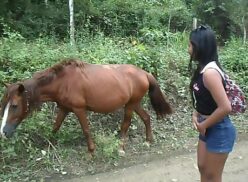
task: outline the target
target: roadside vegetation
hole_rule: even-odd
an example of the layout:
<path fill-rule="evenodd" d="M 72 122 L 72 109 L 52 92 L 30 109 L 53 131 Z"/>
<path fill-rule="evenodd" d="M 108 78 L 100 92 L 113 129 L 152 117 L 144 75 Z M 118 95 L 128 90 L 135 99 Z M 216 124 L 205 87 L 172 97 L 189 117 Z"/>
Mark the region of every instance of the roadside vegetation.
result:
<path fill-rule="evenodd" d="M 122 118 L 122 109 L 107 115 L 89 112 L 90 128 L 97 147 L 94 158 L 90 159 L 87 152 L 86 142 L 76 117 L 72 114 L 68 116 L 57 134 L 52 134 L 53 120 L 56 114 L 56 103 L 45 103 L 40 111 L 34 113 L 26 119 L 18 128 L 13 138 L 6 140 L 0 139 L 0 181 L 40 181 L 54 176 L 63 177 L 97 173 L 141 162 L 147 155 L 158 156 L 175 151 L 189 149 L 189 141 L 194 139 L 197 135 L 191 124 L 191 114 L 192 110 L 188 88 L 189 82 L 188 66 L 189 58 L 187 51 L 188 41 L 188 35 L 191 28 L 193 13 L 193 1 L 186 1 L 186 4 L 179 0 L 175 0 L 173 4 L 168 4 L 170 8 L 157 10 L 165 1 L 148 1 L 142 4 L 131 1 L 125 2 L 112 0 L 111 3 L 102 3 L 97 12 L 96 5 L 88 6 L 87 15 L 80 11 L 77 13 L 79 27 L 80 20 L 85 23 L 76 32 L 76 44 L 72 47 L 66 32 L 66 17 L 53 10 L 59 7 L 66 8 L 62 3 L 57 4 L 50 4 L 50 8 L 45 11 L 58 13 L 48 20 L 38 19 L 38 13 L 35 17 L 37 21 L 43 22 L 44 27 L 39 27 L 37 22 L 33 22 L 35 26 L 31 29 L 27 17 L 22 17 L 21 21 L 14 26 L 11 22 L 11 16 L 0 20 L 1 27 L 0 48 L 0 83 L 10 83 L 29 78 L 36 72 L 49 67 L 65 58 L 77 58 L 89 63 L 100 64 L 132 64 L 142 68 L 156 76 L 163 91 L 176 112 L 162 120 L 157 120 L 147 97 L 143 101 L 145 108 L 151 115 L 154 141 L 150 148 L 144 145 L 145 133 L 143 122 L 136 116 L 134 116 L 128 133 L 129 137 L 126 150 L 126 156 L 122 157 L 118 156 L 120 122 Z M 248 98 L 248 44 L 244 42 L 243 37 L 231 34 L 220 43 L 219 51 L 221 64 L 227 72 L 241 87 Z M 248 133 L 247 119 L 248 113 L 232 117 L 239 133 Z M 28 12 L 30 16 L 37 12 L 36 6 Z M 58 29 L 52 29 L 52 24 L 56 19 Z M 5 88 L 2 84 L 0 88 L 0 96 L 2 96 Z M 206 15 L 201 15 L 203 23 Z M 216 21 L 213 26 L 218 27 Z M 81 5 L 86 8 L 87 4 Z M 179 10 L 181 14 L 176 13 Z"/>
<path fill-rule="evenodd" d="M 69 43 L 47 38 L 40 38 L 34 41 L 28 41 L 16 32 L 7 32 L 8 38 L 1 39 L 0 48 L 0 59 L 2 67 L 0 71 L 1 81 L 10 83 L 31 77 L 34 72 L 47 68 L 65 58 L 71 57 L 78 58 L 90 63 L 101 64 L 115 63 L 120 64 L 128 63 L 136 65 L 156 75 L 161 87 L 175 109 L 175 113 L 163 120 L 157 120 L 146 97 L 144 100 L 144 104 L 151 114 L 154 137 L 154 142 L 150 149 L 143 146 L 144 138 L 144 126 L 138 117 L 134 117 L 129 132 L 129 140 L 127 144 L 127 156 L 159 152 L 164 153 L 168 150 L 182 149 L 189 139 L 195 137 L 196 133 L 192 128 L 190 119 L 191 109 L 188 91 L 189 77 L 187 71 L 188 58 L 187 49 L 187 33 L 171 33 L 168 42 L 154 34 L 151 42 L 144 42 L 138 39 L 131 38 L 106 37 L 100 34 L 93 37 L 85 36 L 77 43 L 77 47 L 71 47 Z M 118 155 L 119 133 L 119 127 L 122 117 L 121 110 L 108 115 L 89 113 L 91 128 L 97 147 L 95 158 L 89 160 L 85 141 L 79 123 L 73 114 L 67 117 L 60 131 L 55 136 L 51 133 L 53 121 L 56 113 L 56 107 L 55 103 L 44 104 L 41 111 L 34 113 L 20 125 L 14 137 L 10 140 L 1 140 L 0 147 L 1 169 L 0 178 L 5 181 L 20 179 L 29 181 L 32 176 L 39 178 L 48 172 L 52 174 L 75 174 L 75 171 L 85 174 L 99 172 L 118 166 L 121 159 Z M 247 47 L 238 39 L 232 38 L 225 46 L 220 48 L 220 59 L 227 72 L 234 78 L 247 93 L 247 84 L 248 79 L 247 65 Z M 248 127 L 244 117 L 248 114 L 238 116 L 235 122 L 239 132 L 247 132 Z M 79 170 L 72 170 L 69 166 L 78 166 Z M 1 97 L 4 89 L 2 85 L 1 92 Z"/>

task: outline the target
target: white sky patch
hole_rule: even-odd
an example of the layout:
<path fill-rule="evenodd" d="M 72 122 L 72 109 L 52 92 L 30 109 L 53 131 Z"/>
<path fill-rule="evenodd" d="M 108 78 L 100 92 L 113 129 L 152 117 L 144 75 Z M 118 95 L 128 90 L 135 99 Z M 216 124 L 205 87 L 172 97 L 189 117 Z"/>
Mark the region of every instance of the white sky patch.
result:
<path fill-rule="evenodd" d="M 10 102 L 9 101 L 5 108 L 3 117 L 1 127 L 1 131 L 0 129 L 1 135 L 4 135 L 3 130 L 3 129 L 6 124 L 8 116 L 10 106 Z"/>

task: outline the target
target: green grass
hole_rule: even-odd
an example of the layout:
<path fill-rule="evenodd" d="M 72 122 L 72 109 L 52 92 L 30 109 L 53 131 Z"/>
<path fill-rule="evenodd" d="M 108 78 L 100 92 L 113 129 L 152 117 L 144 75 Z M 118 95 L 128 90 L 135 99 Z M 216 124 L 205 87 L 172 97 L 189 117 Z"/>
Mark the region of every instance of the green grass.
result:
<path fill-rule="evenodd" d="M 156 37 L 147 41 L 137 37 L 135 45 L 129 38 L 105 37 L 100 34 L 94 37 L 85 37 L 78 39 L 76 47 L 71 47 L 68 42 L 61 42 L 51 38 L 44 38 L 31 41 L 27 41 L 18 34 L 0 40 L 0 73 L 1 81 L 11 83 L 23 79 L 29 78 L 35 72 L 49 67 L 63 58 L 73 57 L 82 59 L 87 62 L 101 64 L 116 63 L 120 64 L 127 63 L 136 65 L 156 75 L 162 89 L 176 110 L 174 114 L 163 120 L 157 120 L 149 104 L 148 98 L 144 97 L 144 106 L 151 113 L 154 142 L 150 148 L 144 147 L 145 135 L 143 123 L 136 115 L 133 119 L 132 125 L 129 130 L 129 139 L 127 143 L 127 158 L 133 155 L 135 159 L 144 154 L 153 154 L 165 150 L 180 150 L 187 146 L 188 140 L 197 136 L 197 132 L 193 130 L 191 123 L 191 110 L 188 89 L 189 79 L 187 75 L 187 66 L 189 58 L 187 52 L 187 42 L 188 38 L 186 33 L 169 34 L 168 41 Z M 11 140 L 0 140 L 0 181 L 25 181 L 38 180 L 47 173 L 56 174 L 90 174 L 99 172 L 122 165 L 123 159 L 118 156 L 119 129 L 122 116 L 121 111 L 108 115 L 89 113 L 89 118 L 91 125 L 91 132 L 97 147 L 94 158 L 90 160 L 88 156 L 86 142 L 76 117 L 72 114 L 67 117 L 59 132 L 55 136 L 51 133 L 53 121 L 56 112 L 54 104 L 45 104 L 40 112 L 34 113 L 22 123 Z M 234 69 L 238 68 L 240 62 L 242 66 L 247 57 L 247 46 L 241 44 L 240 40 L 234 39 L 221 49 L 220 55 L 225 68 L 230 71 L 244 89 L 247 96 L 247 69 L 235 73 Z M 247 133 L 248 126 L 246 122 L 247 113 L 233 117 L 239 133 Z M 0 96 L 3 95 L 4 87 L 0 87 Z M 135 161 L 129 160 L 130 164 Z"/>

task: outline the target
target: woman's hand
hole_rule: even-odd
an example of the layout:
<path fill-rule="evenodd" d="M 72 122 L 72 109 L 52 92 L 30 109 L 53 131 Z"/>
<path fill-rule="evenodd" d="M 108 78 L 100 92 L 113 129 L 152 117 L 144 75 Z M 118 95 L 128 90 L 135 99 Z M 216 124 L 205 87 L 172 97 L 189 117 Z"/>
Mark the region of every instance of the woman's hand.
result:
<path fill-rule="evenodd" d="M 206 130 L 206 129 L 202 124 L 198 122 L 198 113 L 197 112 L 193 112 L 192 119 L 194 128 L 201 133 L 201 135 L 205 136 Z"/>
<path fill-rule="evenodd" d="M 198 118 L 196 114 L 193 113 L 192 118 L 193 125 L 196 130 L 199 130 L 197 128 L 197 124 L 195 123 L 198 123 L 197 117 Z"/>
<path fill-rule="evenodd" d="M 201 135 L 204 136 L 205 136 L 206 130 L 206 129 L 203 125 L 203 124 L 198 122 L 197 119 L 193 119 L 193 124 L 196 130 L 198 130 Z"/>

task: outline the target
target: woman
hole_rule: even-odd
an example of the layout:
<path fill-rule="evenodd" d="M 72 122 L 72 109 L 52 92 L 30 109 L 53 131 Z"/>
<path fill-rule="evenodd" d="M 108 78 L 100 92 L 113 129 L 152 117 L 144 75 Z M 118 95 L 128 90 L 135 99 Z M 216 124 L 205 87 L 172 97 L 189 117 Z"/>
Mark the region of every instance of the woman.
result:
<path fill-rule="evenodd" d="M 232 151 L 236 135 L 236 131 L 231 121 L 228 116 L 232 109 L 224 88 L 225 81 L 222 76 L 222 70 L 218 60 L 217 46 L 214 32 L 209 27 L 201 26 L 191 32 L 190 37 L 188 51 L 190 55 L 190 62 L 189 67 L 192 71 L 192 60 L 196 62 L 197 67 L 193 73 L 190 85 L 190 89 L 195 110 L 192 117 L 193 123 L 195 127 L 199 132 L 199 137 L 197 153 L 198 168 L 201 176 L 201 182 L 222 182 L 222 175 L 225 163 L 229 153 Z"/>

